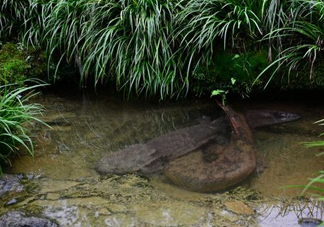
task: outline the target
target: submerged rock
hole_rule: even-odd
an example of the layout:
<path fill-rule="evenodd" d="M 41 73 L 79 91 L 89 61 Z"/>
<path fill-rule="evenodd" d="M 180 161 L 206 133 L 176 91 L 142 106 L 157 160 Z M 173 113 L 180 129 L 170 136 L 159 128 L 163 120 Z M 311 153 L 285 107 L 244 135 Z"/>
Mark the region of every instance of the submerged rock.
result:
<path fill-rule="evenodd" d="M 235 213 L 239 215 L 250 215 L 254 214 L 254 213 L 253 209 L 252 209 L 243 202 L 241 201 L 228 201 L 230 202 L 225 202 L 224 204 L 227 209 L 228 210 Z"/>
<path fill-rule="evenodd" d="M 1 215 L 0 218 L 0 226 L 3 227 L 58 227 L 58 225 L 51 221 L 47 219 L 38 217 L 30 216 L 26 216 L 25 213 L 17 211 L 12 211 Z"/>

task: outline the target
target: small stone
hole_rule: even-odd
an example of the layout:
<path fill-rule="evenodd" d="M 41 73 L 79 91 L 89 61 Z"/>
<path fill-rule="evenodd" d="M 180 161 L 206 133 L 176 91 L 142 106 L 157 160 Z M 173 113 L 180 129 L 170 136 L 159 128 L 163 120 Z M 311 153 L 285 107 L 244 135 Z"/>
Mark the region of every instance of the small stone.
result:
<path fill-rule="evenodd" d="M 26 176 L 28 180 L 32 180 L 35 176 L 32 174 L 26 174 Z"/>
<path fill-rule="evenodd" d="M 309 227 L 324 226 L 324 225 L 320 225 L 324 222 L 322 220 L 315 218 L 302 218 L 298 220 L 298 224 L 302 227 Z"/>
<path fill-rule="evenodd" d="M 14 198 L 12 199 L 6 203 L 6 206 L 9 206 L 17 203 L 18 201 L 18 200 Z"/>
<path fill-rule="evenodd" d="M 228 210 L 237 214 L 246 215 L 251 215 L 255 212 L 253 210 L 244 203 L 240 201 L 230 201 L 232 202 L 227 202 L 224 204 Z"/>
<path fill-rule="evenodd" d="M 238 221 L 239 221 L 239 216 L 235 214 L 229 212 L 225 210 L 223 210 L 220 214 L 222 218 L 226 220 L 227 222 L 234 223 Z"/>

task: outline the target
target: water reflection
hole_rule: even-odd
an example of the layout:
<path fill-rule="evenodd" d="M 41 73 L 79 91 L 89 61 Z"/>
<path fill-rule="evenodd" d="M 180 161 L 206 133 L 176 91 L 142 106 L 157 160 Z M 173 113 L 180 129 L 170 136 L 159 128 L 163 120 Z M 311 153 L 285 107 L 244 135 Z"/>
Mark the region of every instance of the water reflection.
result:
<path fill-rule="evenodd" d="M 263 206 L 263 208 L 260 208 L 259 211 L 262 215 L 258 218 L 260 221 L 260 226 L 263 227 L 277 226 L 288 227 L 294 227 L 296 226 L 307 227 L 324 226 L 324 224 L 321 225 L 323 218 L 324 211 L 323 202 L 311 200 L 312 201 L 300 201 L 280 202 L 273 205 Z"/>

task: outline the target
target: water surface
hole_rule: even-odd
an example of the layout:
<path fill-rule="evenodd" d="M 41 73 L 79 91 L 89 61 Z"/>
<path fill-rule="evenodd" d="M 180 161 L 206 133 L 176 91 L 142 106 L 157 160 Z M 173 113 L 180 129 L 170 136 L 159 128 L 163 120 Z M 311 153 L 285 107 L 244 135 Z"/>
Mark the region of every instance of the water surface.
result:
<path fill-rule="evenodd" d="M 40 96 L 37 101 L 47 107 L 42 119 L 51 125 L 51 129 L 36 123 L 32 133 L 36 142 L 34 158 L 22 156 L 14 160 L 11 172 L 33 174 L 35 187 L 22 197 L 20 202 L 12 206 L 1 208 L 0 212 L 19 209 L 39 214 L 57 221 L 62 226 L 303 226 L 297 221 L 307 217 L 322 218 L 322 204 L 313 199 L 296 200 L 302 190 L 298 188 L 280 188 L 287 185 L 298 184 L 306 184 L 310 178 L 323 168 L 324 159 L 317 156 L 319 148 L 308 149 L 300 143 L 317 140 L 322 128 L 311 123 L 324 117 L 324 109 L 317 105 L 311 106 L 306 103 L 250 103 L 232 103 L 235 108 L 241 111 L 248 109 L 274 109 L 290 111 L 300 114 L 302 118 L 298 121 L 275 126 L 260 128 L 253 131 L 256 147 L 263 156 L 268 168 L 261 174 L 254 175 L 240 185 L 222 193 L 205 194 L 187 191 L 174 186 L 162 176 L 149 179 L 135 174 L 100 176 L 93 168 L 103 154 L 115 152 L 132 144 L 145 142 L 155 137 L 180 128 L 196 124 L 204 115 L 215 119 L 222 114 L 213 101 L 184 101 L 173 103 L 153 103 L 136 100 L 126 102 L 116 96 L 79 94 L 67 95 L 51 93 Z"/>

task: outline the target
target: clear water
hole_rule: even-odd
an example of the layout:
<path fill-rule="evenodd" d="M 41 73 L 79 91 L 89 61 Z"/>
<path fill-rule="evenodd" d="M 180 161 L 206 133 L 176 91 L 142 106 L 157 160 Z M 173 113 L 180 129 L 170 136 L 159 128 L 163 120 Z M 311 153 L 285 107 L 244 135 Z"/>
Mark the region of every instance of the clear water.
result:
<path fill-rule="evenodd" d="M 262 174 L 253 176 L 236 189 L 221 193 L 207 194 L 191 192 L 175 187 L 162 176 L 150 179 L 133 174 L 101 176 L 94 170 L 94 166 L 103 154 L 117 151 L 131 144 L 141 143 L 170 131 L 198 123 L 196 120 L 206 115 L 215 118 L 222 114 L 212 101 L 186 101 L 174 103 L 152 103 L 135 100 L 125 102 L 115 96 L 89 96 L 85 94 L 64 95 L 51 93 L 40 96 L 37 101 L 43 104 L 47 109 L 42 119 L 51 125 L 52 129 L 36 124 L 32 134 L 36 142 L 35 157 L 22 156 L 15 159 L 10 170 L 13 173 L 31 173 L 37 178 L 33 180 L 36 187 L 21 198 L 19 203 L 8 207 L 1 207 L 0 212 L 20 209 L 56 220 L 62 226 L 303 226 L 297 221 L 303 218 L 323 218 L 322 204 L 313 199 L 299 200 L 295 199 L 301 192 L 301 188 L 280 188 L 287 185 L 306 184 L 310 178 L 323 168 L 324 159 L 317 156 L 319 148 L 307 149 L 300 143 L 317 140 L 322 128 L 311 123 L 324 117 L 324 109 L 317 105 L 311 106 L 306 103 L 293 104 L 285 103 L 233 103 L 234 107 L 243 111 L 247 109 L 274 109 L 290 111 L 301 114 L 302 120 L 285 124 L 253 130 L 256 147 L 264 157 L 267 168 Z"/>

